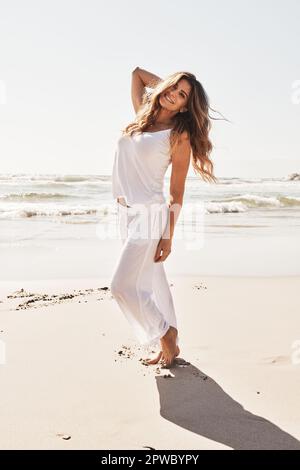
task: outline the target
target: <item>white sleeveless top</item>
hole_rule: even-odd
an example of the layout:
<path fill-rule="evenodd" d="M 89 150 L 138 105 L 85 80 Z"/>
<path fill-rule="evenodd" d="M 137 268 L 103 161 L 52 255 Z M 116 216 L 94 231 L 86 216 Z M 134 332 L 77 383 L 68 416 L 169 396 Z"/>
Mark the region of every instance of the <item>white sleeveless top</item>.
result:
<path fill-rule="evenodd" d="M 112 193 L 114 198 L 121 197 L 125 198 L 127 205 L 131 206 L 134 204 L 143 204 L 155 202 L 161 203 L 166 202 L 164 195 L 164 177 L 168 167 L 171 162 L 170 147 L 170 136 L 171 128 L 159 131 L 138 133 L 136 132 L 131 136 L 122 136 L 118 139 L 116 148 L 112 173 Z"/>

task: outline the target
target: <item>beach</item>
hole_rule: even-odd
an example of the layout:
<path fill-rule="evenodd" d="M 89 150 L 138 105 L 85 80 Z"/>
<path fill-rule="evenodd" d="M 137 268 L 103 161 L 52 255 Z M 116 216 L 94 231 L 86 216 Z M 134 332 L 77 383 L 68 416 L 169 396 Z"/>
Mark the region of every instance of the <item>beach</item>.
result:
<path fill-rule="evenodd" d="M 1 51 L 0 96 L 0 452 L 11 460 L 16 456 L 25 460 L 34 450 L 96 451 L 90 452 L 43 452 L 43 460 L 68 459 L 83 463 L 95 459 L 98 464 L 175 463 L 213 464 L 214 458 L 251 460 L 257 453 L 227 453 L 225 458 L 219 450 L 300 450 L 300 151 L 299 128 L 300 94 L 299 59 L 300 1 L 235 1 L 137 2 L 22 1 L 0 2 L 0 34 Z M 151 260 L 165 258 L 163 266 L 153 266 Z M 289 457 L 276 453 L 276 463 Z M 176 215 L 167 220 L 167 208 Z M 172 242 L 163 240 L 172 232 Z"/>
<path fill-rule="evenodd" d="M 298 403 L 300 380 L 300 327 L 299 323 L 300 253 L 300 181 L 288 177 L 246 180 L 235 178 L 224 178 L 214 187 L 188 178 L 184 206 L 176 225 L 171 254 L 164 263 L 173 296 L 178 321 L 180 354 L 173 368 L 165 369 L 158 365 L 146 365 L 144 359 L 153 355 L 156 351 L 139 345 L 110 291 L 110 279 L 122 247 L 117 228 L 118 207 L 111 197 L 110 178 L 106 176 L 60 175 L 2 175 L 0 189 L 0 376 L 1 397 L 0 448 L 6 449 L 217 449 L 300 449 L 300 414 Z"/>
<path fill-rule="evenodd" d="M 0 340 L 5 347 L 5 359 L 0 366 L 1 386 L 1 412 L 0 435 L 2 449 L 142 449 L 149 447 L 158 449 L 300 449 L 300 415 L 298 400 L 300 382 L 299 325 L 299 277 L 270 277 L 170 276 L 169 280 L 177 310 L 181 343 L 178 363 L 170 369 L 144 365 L 142 359 L 149 356 L 152 350 L 140 347 L 110 293 L 107 278 L 14 282 L 1 282 L 1 300 Z"/>

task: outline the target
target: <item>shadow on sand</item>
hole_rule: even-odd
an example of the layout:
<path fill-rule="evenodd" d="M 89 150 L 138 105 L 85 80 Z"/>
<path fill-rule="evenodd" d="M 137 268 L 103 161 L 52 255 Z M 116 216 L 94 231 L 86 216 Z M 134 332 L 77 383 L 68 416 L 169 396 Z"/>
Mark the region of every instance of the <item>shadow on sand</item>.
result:
<path fill-rule="evenodd" d="M 167 378 L 156 376 L 158 390 L 160 396 L 161 416 L 179 426 L 200 435 L 225 445 L 235 450 L 261 450 L 265 449 L 272 450 L 282 449 L 291 450 L 300 450 L 300 442 L 292 436 L 269 421 L 246 410 L 236 401 L 232 398 L 211 378 L 191 364 L 186 366 L 174 366 L 169 370 L 175 377 Z"/>

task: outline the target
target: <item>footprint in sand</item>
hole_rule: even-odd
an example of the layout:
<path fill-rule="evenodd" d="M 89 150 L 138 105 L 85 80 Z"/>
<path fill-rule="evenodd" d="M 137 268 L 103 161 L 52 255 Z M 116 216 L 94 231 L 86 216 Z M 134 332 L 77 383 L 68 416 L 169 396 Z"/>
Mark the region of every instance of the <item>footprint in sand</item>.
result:
<path fill-rule="evenodd" d="M 75 297 L 86 296 L 94 294 L 99 294 L 100 290 L 102 294 L 104 294 L 109 291 L 109 287 L 105 286 L 104 287 L 83 289 L 78 290 L 74 289 L 72 293 L 68 293 L 46 294 L 41 294 L 37 293 L 27 292 L 22 288 L 20 290 L 16 291 L 9 295 L 7 295 L 7 299 L 11 300 L 23 298 L 27 300 L 23 300 L 20 304 L 16 306 L 16 310 L 31 308 L 31 307 L 36 308 L 43 306 L 47 306 L 56 304 L 71 300 L 75 298 Z M 103 300 L 104 297 L 99 298 L 96 300 Z M 86 303 L 88 300 L 82 300 Z"/>
<path fill-rule="evenodd" d="M 203 289 L 207 289 L 207 286 L 203 285 L 204 284 L 200 284 L 198 285 L 194 285 L 194 288 L 199 289 L 197 290 Z"/>

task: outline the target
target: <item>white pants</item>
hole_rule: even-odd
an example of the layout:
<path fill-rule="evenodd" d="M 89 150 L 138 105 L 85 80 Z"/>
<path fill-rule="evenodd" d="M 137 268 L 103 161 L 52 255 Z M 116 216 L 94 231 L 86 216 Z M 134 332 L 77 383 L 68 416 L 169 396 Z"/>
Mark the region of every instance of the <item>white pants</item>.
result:
<path fill-rule="evenodd" d="M 114 270 L 110 285 L 111 292 L 125 316 L 133 328 L 136 337 L 141 345 L 148 346 L 160 346 L 160 340 L 168 330 L 171 325 L 177 329 L 177 324 L 174 305 L 163 262 L 154 262 L 154 258 L 159 241 L 168 221 L 169 210 L 167 202 L 138 205 L 127 207 L 117 202 L 118 214 L 118 225 L 122 243 L 121 253 Z M 180 339 L 177 335 L 177 345 Z M 142 206 L 142 210 L 138 209 Z"/>

